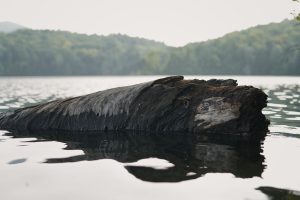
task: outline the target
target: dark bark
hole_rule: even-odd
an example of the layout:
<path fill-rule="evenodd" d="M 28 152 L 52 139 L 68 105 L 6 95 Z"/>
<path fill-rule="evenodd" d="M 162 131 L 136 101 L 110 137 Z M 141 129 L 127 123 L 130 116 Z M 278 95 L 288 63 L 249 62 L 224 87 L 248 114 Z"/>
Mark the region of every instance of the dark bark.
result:
<path fill-rule="evenodd" d="M 237 86 L 236 81 L 230 79 L 228 80 L 183 80 L 183 76 L 173 76 L 145 83 L 106 90 L 83 96 L 53 101 L 48 103 L 20 109 L 12 112 L 2 113 L 0 116 L 0 128 L 8 130 L 57 130 L 86 131 L 99 130 L 106 131 L 111 130 L 158 131 L 162 132 L 175 131 L 203 133 L 238 134 L 248 134 L 255 131 L 263 131 L 267 130 L 268 122 L 261 111 L 266 105 L 267 95 L 259 89 L 249 86 Z"/>

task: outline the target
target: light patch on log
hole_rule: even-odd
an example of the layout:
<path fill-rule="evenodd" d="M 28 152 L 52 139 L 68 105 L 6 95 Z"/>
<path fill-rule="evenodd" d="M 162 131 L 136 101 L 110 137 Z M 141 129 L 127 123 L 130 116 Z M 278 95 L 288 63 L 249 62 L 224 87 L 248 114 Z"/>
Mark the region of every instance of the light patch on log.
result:
<path fill-rule="evenodd" d="M 201 126 L 205 129 L 212 127 L 212 126 L 227 122 L 228 121 L 238 118 L 240 114 L 239 112 L 240 104 L 236 103 L 234 104 L 227 102 L 224 101 L 224 97 L 211 97 L 213 98 L 208 98 L 203 100 L 199 105 L 197 108 L 197 113 L 195 116 L 194 121 L 196 121 L 198 127 Z"/>

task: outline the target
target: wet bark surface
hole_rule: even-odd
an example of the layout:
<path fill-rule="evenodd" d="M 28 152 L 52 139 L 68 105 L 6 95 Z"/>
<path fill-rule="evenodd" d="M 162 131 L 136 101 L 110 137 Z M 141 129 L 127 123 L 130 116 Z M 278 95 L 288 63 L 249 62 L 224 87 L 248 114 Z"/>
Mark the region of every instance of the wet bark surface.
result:
<path fill-rule="evenodd" d="M 8 130 L 56 130 L 79 131 L 107 131 L 126 130 L 158 132 L 167 132 L 171 131 L 216 134 L 236 134 L 249 136 L 250 132 L 267 131 L 268 122 L 261 111 L 266 105 L 267 96 L 264 92 L 251 86 L 238 86 L 235 80 L 230 79 L 226 80 L 218 80 L 214 79 L 206 81 L 202 80 L 186 80 L 181 76 L 172 76 L 150 82 L 130 86 L 115 88 L 98 92 L 83 96 L 54 101 L 30 107 L 20 109 L 0 114 L 0 128 Z"/>

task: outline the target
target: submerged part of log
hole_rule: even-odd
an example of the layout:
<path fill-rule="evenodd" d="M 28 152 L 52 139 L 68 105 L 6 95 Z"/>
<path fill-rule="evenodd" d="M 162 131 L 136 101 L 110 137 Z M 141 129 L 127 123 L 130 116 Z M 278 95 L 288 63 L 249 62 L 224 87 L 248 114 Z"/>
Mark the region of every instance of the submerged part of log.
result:
<path fill-rule="evenodd" d="M 221 133 L 247 134 L 249 132 L 267 130 L 268 122 L 261 111 L 266 106 L 267 96 L 264 92 L 251 86 L 237 86 L 236 80 L 218 80 L 214 79 L 206 81 L 202 80 L 186 80 L 181 76 L 173 76 L 150 82 L 129 86 L 110 89 L 83 96 L 54 101 L 47 103 L 20 109 L 0 114 L 0 129 L 13 130 L 69 130 L 73 131 L 102 130 L 106 131 L 111 130 L 163 131 L 173 131 Z"/>

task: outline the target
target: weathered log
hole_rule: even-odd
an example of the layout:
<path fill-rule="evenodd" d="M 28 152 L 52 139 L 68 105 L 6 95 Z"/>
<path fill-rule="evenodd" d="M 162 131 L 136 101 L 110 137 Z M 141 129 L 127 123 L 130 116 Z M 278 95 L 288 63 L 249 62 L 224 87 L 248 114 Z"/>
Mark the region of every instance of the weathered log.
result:
<path fill-rule="evenodd" d="M 237 86 L 236 81 L 231 79 L 225 80 L 218 80 L 214 79 L 206 81 L 202 80 L 184 80 L 182 76 L 173 76 L 150 82 L 129 86 L 110 89 L 78 97 L 52 101 L 47 103 L 25 108 L 15 110 L 0 114 L 0 129 L 13 130 L 63 130 L 80 131 L 103 130 L 103 131 L 114 130 L 156 131 L 179 131 L 199 133 L 201 132 L 218 133 L 229 133 L 238 134 L 256 131 L 263 131 L 267 130 L 268 122 L 261 111 L 266 105 L 267 96 L 264 92 L 251 86 Z"/>

